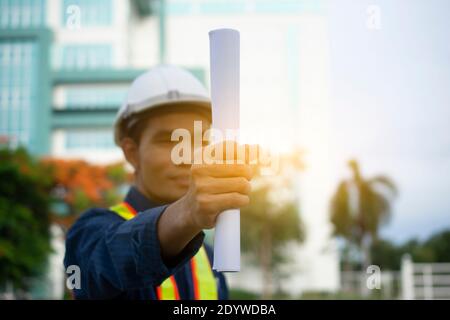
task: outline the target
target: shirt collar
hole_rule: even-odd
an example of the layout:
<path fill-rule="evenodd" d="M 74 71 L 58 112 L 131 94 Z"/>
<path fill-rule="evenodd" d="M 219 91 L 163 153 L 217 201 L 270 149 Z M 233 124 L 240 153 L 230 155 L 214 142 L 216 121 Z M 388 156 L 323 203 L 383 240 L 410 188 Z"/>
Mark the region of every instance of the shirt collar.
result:
<path fill-rule="evenodd" d="M 131 186 L 124 200 L 126 202 L 133 207 L 135 211 L 140 212 L 156 207 L 160 205 L 144 196 L 135 186 Z"/>

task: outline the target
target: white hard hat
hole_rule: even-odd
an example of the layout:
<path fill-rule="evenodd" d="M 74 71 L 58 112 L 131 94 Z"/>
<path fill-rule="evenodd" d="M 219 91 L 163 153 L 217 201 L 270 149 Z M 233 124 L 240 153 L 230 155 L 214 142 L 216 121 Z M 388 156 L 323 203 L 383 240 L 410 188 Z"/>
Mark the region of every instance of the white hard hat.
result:
<path fill-rule="evenodd" d="M 162 65 L 153 68 L 143 74 L 134 80 L 129 90 L 125 101 L 119 110 L 116 117 L 114 127 L 114 135 L 115 143 L 119 146 L 123 134 L 122 123 L 124 120 L 137 113 L 151 109 L 165 106 L 169 107 L 175 104 L 184 103 L 187 105 L 194 103 L 199 106 L 211 109 L 211 101 L 208 92 L 201 82 L 190 73 L 182 68 L 166 65 Z"/>

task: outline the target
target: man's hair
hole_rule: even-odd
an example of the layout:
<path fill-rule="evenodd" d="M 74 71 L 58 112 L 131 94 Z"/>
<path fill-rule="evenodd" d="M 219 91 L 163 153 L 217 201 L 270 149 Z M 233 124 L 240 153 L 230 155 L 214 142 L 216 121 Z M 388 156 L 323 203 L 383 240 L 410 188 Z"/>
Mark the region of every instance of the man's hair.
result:
<path fill-rule="evenodd" d="M 207 117 L 211 122 L 211 111 L 212 110 L 194 103 L 189 103 L 189 106 L 178 104 L 174 104 L 170 106 L 170 107 L 166 105 L 159 107 L 152 108 L 148 110 L 134 114 L 130 116 L 121 123 L 121 131 L 123 134 L 121 138 L 129 137 L 137 144 L 139 145 L 142 134 L 146 127 L 150 118 L 154 116 L 167 113 L 171 113 L 193 111 L 203 115 Z"/>

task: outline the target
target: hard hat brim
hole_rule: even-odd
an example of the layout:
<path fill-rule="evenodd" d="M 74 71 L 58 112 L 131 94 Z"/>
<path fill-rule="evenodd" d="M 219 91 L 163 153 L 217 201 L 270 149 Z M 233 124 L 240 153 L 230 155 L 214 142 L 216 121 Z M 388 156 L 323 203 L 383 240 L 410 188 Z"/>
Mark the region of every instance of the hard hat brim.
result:
<path fill-rule="evenodd" d="M 126 121 L 133 117 L 137 117 L 142 114 L 146 113 L 149 111 L 165 111 L 169 112 L 174 111 L 173 109 L 180 110 L 175 107 L 182 105 L 186 105 L 186 111 L 191 110 L 204 110 L 209 117 L 210 121 L 212 119 L 211 108 L 211 101 L 208 99 L 201 99 L 199 97 L 195 97 L 195 99 L 171 100 L 160 101 L 159 103 L 152 98 L 154 104 L 145 106 L 141 103 L 133 106 L 133 112 L 121 117 L 115 121 L 114 128 L 114 138 L 116 146 L 120 146 L 120 143 L 124 136 L 123 127 L 122 125 L 124 121 Z M 172 105 L 174 107 L 171 111 Z"/>

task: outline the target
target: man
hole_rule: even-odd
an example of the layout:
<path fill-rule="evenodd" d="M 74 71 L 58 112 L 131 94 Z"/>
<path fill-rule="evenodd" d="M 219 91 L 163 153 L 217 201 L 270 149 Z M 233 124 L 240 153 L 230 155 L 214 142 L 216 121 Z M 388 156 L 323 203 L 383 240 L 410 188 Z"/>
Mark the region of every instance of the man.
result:
<path fill-rule="evenodd" d="M 226 299 L 228 295 L 225 279 L 223 275 L 211 269 L 212 261 L 212 249 L 203 242 L 204 236 L 203 229 L 214 228 L 218 213 L 228 209 L 240 208 L 248 204 L 252 169 L 248 164 L 185 164 L 175 165 L 171 158 L 172 149 L 179 141 L 171 141 L 171 135 L 174 129 L 188 129 L 194 137 L 194 121 L 202 121 L 204 130 L 211 124 L 211 104 L 206 90 L 192 75 L 182 69 L 161 65 L 138 77 L 132 84 L 126 101 L 118 113 L 115 126 L 115 142 L 122 148 L 125 158 L 134 167 L 135 181 L 122 203 L 107 209 L 93 208 L 84 213 L 67 233 L 65 266 L 79 265 L 81 276 L 81 288 L 73 290 L 76 299 Z"/>

